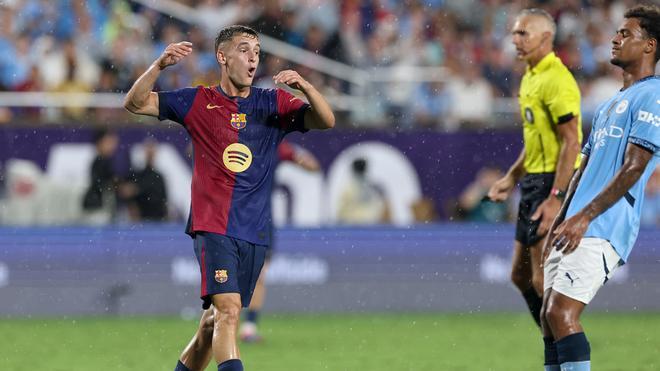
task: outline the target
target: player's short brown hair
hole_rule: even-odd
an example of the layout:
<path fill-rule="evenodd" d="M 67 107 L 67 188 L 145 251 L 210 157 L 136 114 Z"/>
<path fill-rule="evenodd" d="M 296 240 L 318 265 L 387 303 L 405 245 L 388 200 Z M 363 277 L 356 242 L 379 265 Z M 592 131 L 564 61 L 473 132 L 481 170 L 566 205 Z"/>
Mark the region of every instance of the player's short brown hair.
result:
<path fill-rule="evenodd" d="M 652 38 L 656 40 L 655 62 L 657 63 L 660 58 L 660 39 L 660 7 L 653 5 L 638 5 L 627 10 L 624 14 L 624 18 L 634 18 L 638 19 L 640 26 L 645 32 L 648 38 Z"/>
<path fill-rule="evenodd" d="M 253 29 L 247 26 L 241 25 L 234 25 L 223 28 L 219 31 L 215 39 L 215 51 L 217 55 L 220 44 L 230 40 L 237 35 L 248 35 L 255 38 L 258 38 L 258 33 Z"/>

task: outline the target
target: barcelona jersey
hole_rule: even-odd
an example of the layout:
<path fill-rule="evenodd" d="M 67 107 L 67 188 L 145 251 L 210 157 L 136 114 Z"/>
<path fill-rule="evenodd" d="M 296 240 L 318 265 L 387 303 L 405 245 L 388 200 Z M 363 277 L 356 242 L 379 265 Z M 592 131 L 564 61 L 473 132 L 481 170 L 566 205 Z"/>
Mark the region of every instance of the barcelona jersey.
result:
<path fill-rule="evenodd" d="M 271 223 L 270 197 L 274 179 L 278 146 L 286 134 L 295 131 L 305 132 L 304 115 L 310 105 L 281 89 L 264 89 L 252 87 L 247 97 L 229 97 L 218 87 L 200 87 L 159 92 L 159 120 L 168 119 L 182 124 L 191 136 L 193 147 L 192 201 L 187 233 L 192 234 L 202 231 L 216 233 L 258 244 L 266 245 L 270 243 Z"/>

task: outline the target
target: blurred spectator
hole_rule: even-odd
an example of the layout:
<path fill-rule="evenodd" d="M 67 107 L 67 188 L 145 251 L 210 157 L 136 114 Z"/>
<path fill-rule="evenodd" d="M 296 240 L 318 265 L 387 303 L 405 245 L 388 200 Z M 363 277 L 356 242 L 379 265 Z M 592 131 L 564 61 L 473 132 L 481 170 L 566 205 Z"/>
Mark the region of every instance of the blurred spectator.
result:
<path fill-rule="evenodd" d="M 259 7 L 248 0 L 229 1 L 217 0 L 201 0 L 196 7 L 199 22 L 205 29 L 219 29 L 234 24 L 239 24 L 252 21 L 255 17 L 259 15 L 260 11 Z M 194 43 L 195 47 L 199 45 Z"/>
<path fill-rule="evenodd" d="M 435 204 L 431 198 L 424 197 L 414 202 L 412 206 L 411 205 L 415 223 L 429 223 L 436 222 L 439 218 L 437 211 L 435 208 Z"/>
<path fill-rule="evenodd" d="M 260 15 L 251 22 L 250 26 L 260 33 L 282 40 L 285 38 L 285 29 L 282 21 L 287 16 L 285 12 L 286 7 L 282 6 L 284 2 L 276 0 L 274 1 L 269 0 L 265 1 L 261 1 L 262 11 Z"/>
<path fill-rule="evenodd" d="M 380 189 L 367 178 L 368 162 L 362 158 L 358 158 L 353 161 L 351 168 L 351 178 L 341 194 L 339 203 L 338 220 L 340 223 L 347 224 L 362 225 L 384 223 L 389 222 L 389 208 L 385 197 L 382 190 Z"/>
<path fill-rule="evenodd" d="M 480 74 L 477 65 L 470 63 L 464 63 L 459 70 L 459 74 L 451 77 L 448 83 L 448 90 L 452 100 L 449 120 L 445 121 L 445 129 L 451 131 L 456 130 L 460 126 L 482 127 L 491 124 L 493 105 L 493 93 L 491 87 L 488 83 Z"/>
<path fill-rule="evenodd" d="M 299 145 L 292 143 L 285 139 L 280 142 L 280 143 L 277 149 L 278 161 L 283 162 L 287 161 L 295 164 L 305 170 L 312 172 L 320 171 L 320 165 L 317 158 L 309 151 Z"/>
<path fill-rule="evenodd" d="M 413 118 L 413 122 L 422 127 L 437 127 L 445 121 L 450 111 L 452 102 L 452 98 L 446 87 L 446 83 L 441 81 L 420 84 L 416 90 L 409 109 Z"/>
<path fill-rule="evenodd" d="M 122 197 L 128 201 L 129 215 L 133 221 L 164 221 L 168 218 L 167 196 L 166 187 L 162 174 L 156 170 L 154 166 L 158 148 L 158 143 L 153 140 L 148 140 L 144 142 L 145 160 L 145 167 L 141 170 L 129 175 L 127 183 L 120 186 Z"/>
<path fill-rule="evenodd" d="M 493 119 L 499 120 L 498 126 L 518 124 L 506 106 L 492 99 L 516 97 L 521 65 L 516 62 L 510 40 L 511 19 L 524 7 L 542 7 L 557 19 L 556 52 L 576 75 L 582 88 L 587 89 L 594 82 L 607 76 L 602 65 L 609 65 L 610 41 L 629 1 L 568 0 L 559 2 L 536 0 L 521 2 L 494 0 L 447 1 L 443 0 L 344 0 L 340 2 L 328 0 L 175 0 L 186 12 L 186 17 L 162 13 L 148 4 L 123 0 L 49 1 L 44 0 L 0 1 L 0 90 L 93 91 L 116 92 L 126 91 L 137 76 L 168 43 L 185 39 L 193 41 L 196 53 L 159 80 L 157 86 L 161 91 L 182 85 L 213 84 L 216 71 L 213 41 L 217 29 L 231 23 L 249 23 L 263 34 L 362 70 L 363 76 L 351 76 L 350 69 L 333 69 L 348 77 L 343 82 L 329 76 L 322 66 L 300 60 L 286 61 L 278 49 L 279 68 L 321 68 L 313 72 L 324 85 L 320 90 L 349 96 L 337 108 L 351 114 L 349 122 L 380 127 L 404 124 L 403 128 L 436 126 L 450 131 L 466 125 L 477 128 L 494 126 Z M 429 104 L 438 100 L 436 87 L 429 88 L 429 82 L 409 75 L 416 67 L 444 67 L 448 71 L 446 88 L 453 100 L 449 125 L 437 126 L 429 116 Z M 97 110 L 84 118 L 104 122 L 114 117 L 124 121 L 123 110 Z M 27 114 L 42 111 L 9 110 L 0 107 L 5 119 L 32 120 Z M 80 118 L 81 110 L 68 110 L 69 117 Z M 585 104 L 585 118 L 591 115 L 592 104 Z M 418 112 L 409 112 L 409 107 L 421 101 Z M 392 68 L 374 72 L 375 67 Z M 35 65 L 40 74 L 34 74 Z"/>
<path fill-rule="evenodd" d="M 493 87 L 495 96 L 500 97 L 510 97 L 514 95 L 514 84 L 515 76 L 506 59 L 507 58 L 502 50 L 493 45 L 485 50 L 485 60 L 482 69 L 482 74 L 489 82 Z"/>
<path fill-rule="evenodd" d="M 598 106 L 607 100 L 619 90 L 621 89 L 621 70 L 617 67 L 611 65 L 608 63 L 599 66 L 595 79 L 588 84 L 583 84 L 584 96 L 583 109 L 588 112 L 594 113 Z M 593 113 L 592 115 L 588 118 L 593 117 Z"/>
<path fill-rule="evenodd" d="M 39 64 L 41 77 L 45 89 L 51 90 L 55 90 L 67 85 L 77 85 L 81 91 L 91 91 L 91 88 L 97 84 L 100 74 L 100 70 L 96 61 L 86 52 L 77 48 L 74 39 L 67 39 L 60 44 L 53 40 L 50 48 Z"/>
<path fill-rule="evenodd" d="M 91 85 L 89 85 L 78 76 L 79 68 L 79 61 L 75 53 L 75 48 L 72 43 L 67 43 L 64 56 L 65 70 L 66 75 L 63 80 L 52 89 L 54 92 L 71 93 L 85 93 L 91 91 Z M 70 119 L 79 120 L 83 119 L 86 111 L 86 107 L 79 105 L 81 100 L 72 100 L 70 105 L 64 108 L 65 117 Z"/>
<path fill-rule="evenodd" d="M 89 187 L 85 193 L 82 201 L 84 213 L 83 218 L 83 223 L 94 225 L 103 225 L 111 222 L 115 214 L 116 202 L 116 191 L 118 182 L 118 178 L 113 167 L 112 158 L 118 146 L 118 137 L 116 133 L 106 130 L 100 130 L 95 133 L 94 141 L 96 148 L 97 154 L 91 166 Z"/>
<path fill-rule="evenodd" d="M 509 210 L 508 203 L 490 201 L 487 197 L 488 192 L 491 186 L 499 179 L 503 176 L 501 169 L 493 166 L 486 166 L 478 171 L 475 180 L 466 187 L 459 197 L 458 202 L 456 216 L 461 219 L 476 222 L 504 222 L 509 220 Z"/>

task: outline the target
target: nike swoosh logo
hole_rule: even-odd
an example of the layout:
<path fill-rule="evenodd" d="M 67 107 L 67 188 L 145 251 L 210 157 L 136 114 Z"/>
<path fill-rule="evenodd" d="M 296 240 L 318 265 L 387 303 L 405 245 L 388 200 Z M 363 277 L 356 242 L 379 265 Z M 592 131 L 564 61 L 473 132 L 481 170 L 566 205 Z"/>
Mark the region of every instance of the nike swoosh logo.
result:
<path fill-rule="evenodd" d="M 206 108 L 209 109 L 221 108 L 225 106 L 221 106 L 213 105 L 209 103 L 210 104 L 207 104 Z"/>
<path fill-rule="evenodd" d="M 294 98 L 291 98 L 289 102 L 291 102 L 297 99 L 300 99 L 296 97 L 292 97 Z"/>

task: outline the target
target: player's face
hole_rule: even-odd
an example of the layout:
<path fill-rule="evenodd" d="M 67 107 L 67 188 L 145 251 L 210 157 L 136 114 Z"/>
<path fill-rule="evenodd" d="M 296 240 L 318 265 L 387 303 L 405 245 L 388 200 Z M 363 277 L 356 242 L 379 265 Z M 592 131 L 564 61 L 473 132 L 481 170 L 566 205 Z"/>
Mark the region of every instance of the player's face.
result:
<path fill-rule="evenodd" d="M 621 67 L 625 67 L 641 59 L 644 54 L 644 49 L 647 45 L 648 39 L 640 25 L 638 19 L 634 18 L 627 18 L 620 26 L 612 40 L 611 58 L 610 62 L 615 65 Z"/>
<path fill-rule="evenodd" d="M 218 51 L 218 60 L 226 66 L 226 70 L 229 78 L 234 85 L 238 87 L 247 87 L 251 85 L 253 81 L 259 61 L 260 46 L 258 38 L 246 34 L 238 36 L 234 36 L 229 44 Z"/>
<path fill-rule="evenodd" d="M 539 23 L 534 17 L 524 16 L 520 16 L 516 20 L 512 29 L 512 41 L 516 48 L 516 53 L 519 60 L 527 60 L 533 57 L 534 53 L 539 49 L 543 41 L 544 35 L 538 23 Z"/>

